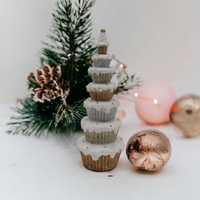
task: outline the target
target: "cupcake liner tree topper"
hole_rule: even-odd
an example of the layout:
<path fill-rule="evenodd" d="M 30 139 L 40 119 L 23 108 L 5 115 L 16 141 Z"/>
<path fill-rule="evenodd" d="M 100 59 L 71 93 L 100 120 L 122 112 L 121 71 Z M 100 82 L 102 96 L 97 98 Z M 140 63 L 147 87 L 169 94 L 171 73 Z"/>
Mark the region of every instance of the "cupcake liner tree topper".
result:
<path fill-rule="evenodd" d="M 109 44 L 108 45 L 107 38 L 105 33 L 105 29 L 102 29 L 100 33 L 100 34 L 97 44 L 98 54 L 106 54 L 107 52 L 107 48 Z"/>

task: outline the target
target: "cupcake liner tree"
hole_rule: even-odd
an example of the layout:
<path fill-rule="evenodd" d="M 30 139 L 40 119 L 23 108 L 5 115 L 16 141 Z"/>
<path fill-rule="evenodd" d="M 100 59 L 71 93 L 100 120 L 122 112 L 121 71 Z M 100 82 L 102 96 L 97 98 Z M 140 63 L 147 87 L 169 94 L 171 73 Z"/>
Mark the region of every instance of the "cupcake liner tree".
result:
<path fill-rule="evenodd" d="M 116 100 L 112 100 L 113 94 L 116 87 L 115 83 L 110 83 L 105 79 L 101 79 L 101 83 L 96 84 L 92 82 L 87 85 L 87 90 L 90 94 L 91 98 L 89 98 L 84 102 L 84 106 L 87 111 L 88 117 L 84 117 L 81 122 L 81 125 L 84 131 L 85 136 L 81 137 L 78 141 L 77 144 L 82 158 L 83 164 L 88 169 L 101 172 L 111 170 L 116 167 L 121 153 L 124 147 L 124 143 L 123 139 L 117 136 L 119 129 L 121 125 L 121 121 L 115 116 L 120 103 Z M 107 52 L 108 43 L 104 29 L 101 29 L 100 36 L 97 45 L 98 53 L 92 57 L 93 63 L 93 67 L 88 69 L 89 74 L 92 71 L 95 76 L 92 76 L 93 81 L 99 80 L 100 73 L 105 74 L 112 72 L 108 70 L 111 59 L 110 56 L 106 54 Z M 99 58 L 102 62 L 97 62 Z M 99 68 L 101 69 L 99 73 Z"/>

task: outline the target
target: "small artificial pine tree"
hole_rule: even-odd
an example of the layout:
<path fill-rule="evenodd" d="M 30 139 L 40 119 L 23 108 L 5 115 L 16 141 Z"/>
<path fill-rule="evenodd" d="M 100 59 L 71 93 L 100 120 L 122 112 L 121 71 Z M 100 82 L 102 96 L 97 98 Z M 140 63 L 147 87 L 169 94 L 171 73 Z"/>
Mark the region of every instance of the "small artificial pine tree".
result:
<path fill-rule="evenodd" d="M 35 102 L 33 99 L 33 95 L 25 100 L 21 100 L 22 108 L 15 108 L 19 115 L 19 116 L 11 118 L 16 121 L 8 123 L 12 128 L 7 132 L 15 134 L 21 132 L 26 135 L 34 133 L 38 136 L 46 130 L 48 132 L 54 132 L 56 133 L 66 129 L 70 124 L 77 125 L 79 124 L 81 118 L 87 114 L 83 106 L 83 102 L 89 95 L 85 88 L 88 83 L 92 81 L 87 71 L 91 64 L 91 56 L 95 49 L 91 40 L 91 33 L 92 29 L 91 14 L 90 10 L 94 4 L 95 0 L 79 0 L 75 3 L 75 7 L 74 9 L 71 0 L 61 0 L 56 3 L 56 9 L 53 15 L 53 21 L 49 37 L 52 41 L 54 45 L 44 43 L 46 47 L 42 51 L 40 59 L 43 67 L 47 63 L 50 67 L 61 66 L 61 76 L 58 81 L 59 87 L 64 91 L 68 91 L 67 95 L 58 97 L 49 101 L 44 99 L 44 102 Z M 29 76 L 28 81 L 28 87 L 34 89 L 40 87 L 36 81 Z"/>

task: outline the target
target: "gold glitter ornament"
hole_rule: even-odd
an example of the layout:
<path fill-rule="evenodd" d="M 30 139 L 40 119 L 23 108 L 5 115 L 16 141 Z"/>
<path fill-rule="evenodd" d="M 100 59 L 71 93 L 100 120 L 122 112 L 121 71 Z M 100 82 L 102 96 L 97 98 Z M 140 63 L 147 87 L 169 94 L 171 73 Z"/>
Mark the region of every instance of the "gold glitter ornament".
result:
<path fill-rule="evenodd" d="M 149 171 L 155 171 L 160 169 L 167 163 L 170 158 L 171 154 L 171 145 L 169 140 L 165 135 L 165 134 L 158 130 L 153 129 L 149 129 L 147 130 L 143 130 L 136 133 L 132 136 L 130 138 L 127 143 L 126 150 L 126 154 L 128 158 L 129 161 L 137 168 Z"/>
<path fill-rule="evenodd" d="M 178 99 L 174 104 L 171 109 L 170 114 L 170 118 L 173 123 L 182 133 L 188 137 L 194 137 L 200 134 L 200 97 L 197 95 L 192 94 L 188 94 Z"/>

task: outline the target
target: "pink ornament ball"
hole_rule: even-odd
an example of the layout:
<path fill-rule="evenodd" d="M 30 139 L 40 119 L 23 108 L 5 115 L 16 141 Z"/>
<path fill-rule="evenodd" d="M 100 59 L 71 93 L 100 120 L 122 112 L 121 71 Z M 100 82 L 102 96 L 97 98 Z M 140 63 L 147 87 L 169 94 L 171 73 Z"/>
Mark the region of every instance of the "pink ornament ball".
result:
<path fill-rule="evenodd" d="M 170 111 L 171 107 L 177 99 L 174 91 L 169 85 L 164 82 L 160 81 L 148 81 L 140 87 L 139 87 L 137 91 L 134 92 L 134 96 L 136 97 L 135 105 L 135 109 L 137 114 L 141 120 L 145 121 L 147 123 L 155 125 L 165 123 L 170 121 Z"/>

